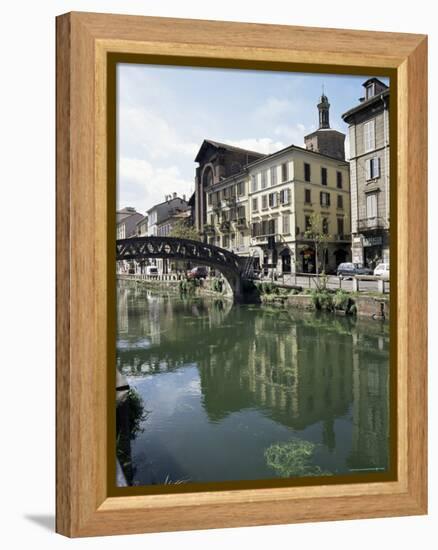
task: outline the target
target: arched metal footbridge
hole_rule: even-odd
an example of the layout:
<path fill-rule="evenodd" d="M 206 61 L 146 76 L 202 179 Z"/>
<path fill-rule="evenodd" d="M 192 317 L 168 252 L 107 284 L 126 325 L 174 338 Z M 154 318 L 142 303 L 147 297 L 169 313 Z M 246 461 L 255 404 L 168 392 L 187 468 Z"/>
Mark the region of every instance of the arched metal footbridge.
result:
<path fill-rule="evenodd" d="M 134 260 L 139 261 L 149 258 L 169 259 L 190 261 L 209 266 L 219 270 L 227 280 L 232 289 L 235 298 L 238 302 L 242 296 L 242 280 L 246 275 L 248 264 L 248 258 L 241 257 L 225 249 L 209 244 L 193 240 L 169 237 L 146 236 L 116 240 L 116 260 Z"/>

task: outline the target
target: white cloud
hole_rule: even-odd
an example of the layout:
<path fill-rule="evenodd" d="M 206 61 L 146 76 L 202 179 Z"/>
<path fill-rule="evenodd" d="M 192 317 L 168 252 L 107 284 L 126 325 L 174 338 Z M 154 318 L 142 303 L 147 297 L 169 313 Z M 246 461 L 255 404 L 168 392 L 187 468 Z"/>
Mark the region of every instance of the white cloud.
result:
<path fill-rule="evenodd" d="M 277 125 L 274 129 L 274 134 L 286 140 L 288 145 L 294 144 L 300 146 L 304 145 L 304 136 L 309 133 L 304 124 L 300 123 L 290 124 L 291 125 L 283 124 Z"/>
<path fill-rule="evenodd" d="M 189 198 L 194 189 L 194 183 L 182 177 L 179 168 L 173 165 L 164 168 L 153 166 L 150 162 L 140 159 L 123 157 L 119 159 L 118 167 L 117 188 L 118 192 L 117 201 L 117 208 L 123 208 L 125 206 L 131 206 L 143 213 L 154 205 L 163 202 L 166 195 L 176 192 L 180 197 L 185 194 L 187 199 Z"/>
<path fill-rule="evenodd" d="M 123 156 L 135 151 L 138 156 L 146 156 L 153 159 L 164 158 L 168 158 L 176 154 L 180 154 L 194 158 L 199 148 L 199 144 L 185 140 L 181 137 L 172 125 L 168 123 L 165 119 L 144 108 L 126 107 L 121 106 L 120 111 L 118 125 L 120 130 L 118 135 L 119 139 L 120 153 Z"/>
<path fill-rule="evenodd" d="M 281 141 L 275 141 L 271 138 L 265 137 L 267 138 L 250 138 L 238 140 L 221 140 L 222 142 L 238 147 L 252 151 L 259 152 L 265 154 L 269 154 L 273 153 L 282 149 L 287 146 Z"/>

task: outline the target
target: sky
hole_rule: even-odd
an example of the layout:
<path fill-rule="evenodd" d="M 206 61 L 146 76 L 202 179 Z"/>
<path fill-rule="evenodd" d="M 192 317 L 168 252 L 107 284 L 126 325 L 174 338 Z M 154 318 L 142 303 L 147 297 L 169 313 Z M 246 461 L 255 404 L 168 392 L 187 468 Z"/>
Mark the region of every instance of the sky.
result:
<path fill-rule="evenodd" d="M 188 198 L 194 190 L 195 157 L 204 139 L 210 139 L 264 153 L 272 153 L 292 144 L 304 146 L 304 135 L 316 130 L 318 123 L 317 105 L 323 89 L 330 102 L 330 126 L 345 133 L 347 128 L 340 115 L 358 104 L 359 98 L 363 96 L 362 84 L 369 76 L 351 76 L 223 69 L 193 68 L 132 64 L 119 64 L 117 68 L 117 209 L 130 205 L 143 214 L 155 204 L 163 202 L 166 195 L 175 192 Z"/>

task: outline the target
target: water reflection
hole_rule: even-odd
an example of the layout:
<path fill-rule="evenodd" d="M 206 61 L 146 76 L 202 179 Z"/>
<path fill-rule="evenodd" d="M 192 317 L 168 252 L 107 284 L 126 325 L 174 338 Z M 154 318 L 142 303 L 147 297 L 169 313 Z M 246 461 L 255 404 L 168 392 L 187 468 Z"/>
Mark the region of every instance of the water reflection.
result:
<path fill-rule="evenodd" d="M 165 479 L 200 481 L 270 478 L 280 474 L 266 463 L 265 452 L 272 445 L 300 440 L 311 442 L 314 449 L 314 467 L 329 473 L 347 473 L 358 470 L 386 469 L 388 465 L 388 398 L 389 336 L 387 326 L 379 323 L 256 306 L 233 307 L 225 301 L 180 298 L 170 294 L 155 294 L 126 284 L 118 286 L 118 326 L 117 365 L 144 399 L 150 414 L 144 425 L 144 431 L 132 444 L 135 484 L 163 483 Z"/>

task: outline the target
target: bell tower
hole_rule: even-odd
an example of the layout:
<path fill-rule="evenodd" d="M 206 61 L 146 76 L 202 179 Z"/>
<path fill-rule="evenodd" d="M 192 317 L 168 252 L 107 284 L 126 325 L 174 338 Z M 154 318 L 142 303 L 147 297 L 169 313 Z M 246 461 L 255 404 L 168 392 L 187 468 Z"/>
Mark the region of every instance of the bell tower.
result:
<path fill-rule="evenodd" d="M 318 129 L 304 137 L 305 145 L 306 149 L 312 151 L 342 160 L 345 160 L 344 141 L 345 143 L 345 134 L 336 130 L 330 128 L 330 121 L 329 116 L 330 104 L 328 99 L 323 90 L 318 104 L 317 105 L 319 122 Z"/>
<path fill-rule="evenodd" d="M 327 97 L 323 93 L 317 106 L 319 114 L 319 129 L 330 129 L 329 114 L 330 105 Z"/>

